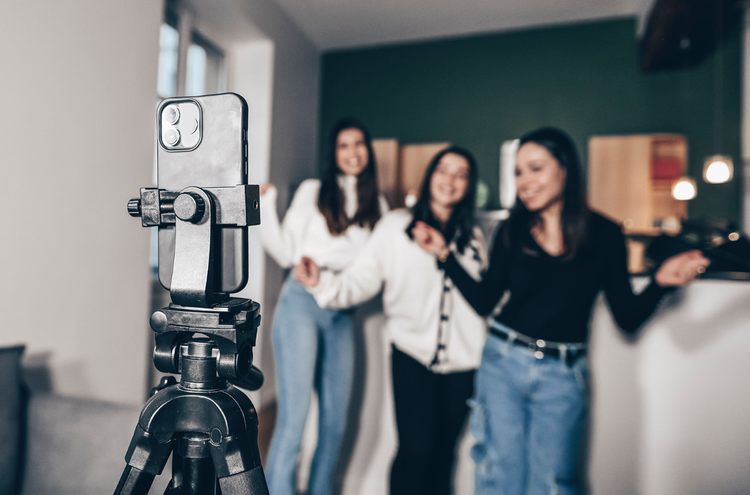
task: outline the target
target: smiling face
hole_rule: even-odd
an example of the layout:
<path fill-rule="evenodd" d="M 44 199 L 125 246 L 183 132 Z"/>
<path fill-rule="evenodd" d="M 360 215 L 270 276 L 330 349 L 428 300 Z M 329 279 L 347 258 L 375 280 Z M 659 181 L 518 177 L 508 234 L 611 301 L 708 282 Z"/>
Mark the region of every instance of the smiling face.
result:
<path fill-rule="evenodd" d="M 515 174 L 517 197 L 530 212 L 539 212 L 559 203 L 562 203 L 566 177 L 566 173 L 557 160 L 545 147 L 533 142 L 527 142 L 517 151 Z"/>
<path fill-rule="evenodd" d="M 336 142 L 336 163 L 339 169 L 346 175 L 357 176 L 367 167 L 369 161 L 368 150 L 363 132 L 356 128 L 348 128 L 339 132 Z"/>
<path fill-rule="evenodd" d="M 467 159 L 460 155 L 453 153 L 447 153 L 441 158 L 432 175 L 430 181 L 430 189 L 431 201 L 439 206 L 452 208 L 464 198 L 468 187 L 469 181 L 470 167 Z"/>

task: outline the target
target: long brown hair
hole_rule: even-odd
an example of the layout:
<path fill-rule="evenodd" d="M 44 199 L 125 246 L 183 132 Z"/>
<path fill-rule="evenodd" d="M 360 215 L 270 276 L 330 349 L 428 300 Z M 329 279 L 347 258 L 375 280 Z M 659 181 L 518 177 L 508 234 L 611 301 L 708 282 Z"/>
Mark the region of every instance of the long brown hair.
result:
<path fill-rule="evenodd" d="M 471 240 L 473 235 L 475 202 L 478 177 L 478 169 L 476 159 L 467 149 L 451 146 L 435 155 L 428 166 L 421 184 L 418 202 L 411 209 L 413 218 L 406 230 L 408 237 L 413 240 L 412 230 L 418 221 L 422 221 L 442 232 L 447 244 L 455 238 L 457 250 L 462 254 Z M 434 216 L 430 207 L 432 199 L 430 188 L 432 177 L 442 158 L 446 155 L 451 153 L 460 156 L 466 160 L 469 166 L 469 176 L 467 188 L 464 197 L 454 206 L 449 220 L 446 225 L 442 225 Z"/>
<path fill-rule="evenodd" d="M 354 118 L 343 118 L 335 123 L 330 134 L 326 168 L 323 173 L 318 200 L 318 206 L 319 210 L 326 220 L 329 231 L 332 235 L 340 235 L 351 225 L 365 226 L 372 229 L 381 215 L 376 170 L 376 162 L 369 131 L 361 122 Z M 357 177 L 357 192 L 358 208 L 352 219 L 346 218 L 344 194 L 338 183 L 338 176 L 343 173 L 337 164 L 336 158 L 337 140 L 340 133 L 348 129 L 357 129 L 363 134 L 368 154 L 368 162 L 365 168 Z"/>
<path fill-rule="evenodd" d="M 520 147 L 531 141 L 546 148 L 566 172 L 566 176 L 563 191 L 563 206 L 561 216 L 564 252 L 563 259 L 569 260 L 575 257 L 579 250 L 586 245 L 589 210 L 586 200 L 580 161 L 574 142 L 567 133 L 559 129 L 546 127 L 528 133 L 520 138 Z M 504 243 L 510 251 L 518 256 L 535 252 L 531 239 L 531 229 L 540 222 L 539 212 L 530 212 L 521 201 L 516 201 L 509 218 L 502 231 Z"/>

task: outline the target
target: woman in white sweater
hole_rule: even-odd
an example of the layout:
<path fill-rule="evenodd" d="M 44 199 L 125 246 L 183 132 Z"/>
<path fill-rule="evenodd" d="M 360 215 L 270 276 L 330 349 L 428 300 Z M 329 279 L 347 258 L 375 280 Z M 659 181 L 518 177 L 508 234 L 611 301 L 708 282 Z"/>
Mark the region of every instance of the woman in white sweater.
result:
<path fill-rule="evenodd" d="M 467 303 L 431 257 L 412 240 L 410 232 L 417 221 L 423 221 L 438 229 L 451 240 L 463 267 L 477 278 L 486 264 L 486 251 L 480 231 L 474 224 L 473 218 L 477 173 L 475 160 L 468 151 L 452 146 L 435 156 L 425 174 L 417 203 L 411 210 L 401 209 L 387 213 L 379 221 L 362 251 L 343 271 L 336 273 L 320 268 L 314 260 L 305 257 L 295 269 L 295 277 L 312 292 L 321 307 L 345 308 L 361 304 L 383 291 L 383 305 L 392 342 L 392 375 L 399 448 L 391 469 L 391 494 L 449 494 L 456 442 L 468 412 L 467 400 L 472 396 L 474 371 L 478 366 L 486 332 L 484 322 Z"/>
<path fill-rule="evenodd" d="M 354 370 L 354 350 L 351 311 L 321 308 L 312 296 L 290 275 L 284 284 L 274 317 L 272 333 L 277 375 L 279 412 L 266 469 L 269 492 L 275 495 L 294 495 L 296 486 L 296 467 L 312 390 L 317 388 L 319 400 L 319 433 L 307 490 L 308 495 L 329 495 L 344 429 Z M 377 189 L 375 159 L 368 130 L 356 119 L 343 119 L 334 125 L 331 135 L 327 169 L 322 180 L 306 180 L 299 186 L 281 225 L 276 210 L 276 188 L 264 186 L 261 197 L 264 213 L 260 236 L 264 249 L 283 268 L 291 268 L 303 257 L 309 257 L 325 269 L 337 272 L 347 266 L 365 244 L 376 222 L 387 208 Z"/>

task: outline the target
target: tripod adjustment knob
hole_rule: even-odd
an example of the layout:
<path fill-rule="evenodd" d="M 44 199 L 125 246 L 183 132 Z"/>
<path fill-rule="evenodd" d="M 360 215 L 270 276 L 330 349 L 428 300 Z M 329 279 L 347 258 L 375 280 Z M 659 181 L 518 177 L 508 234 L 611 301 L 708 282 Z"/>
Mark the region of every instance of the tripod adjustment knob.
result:
<path fill-rule="evenodd" d="M 141 217 L 141 199 L 135 198 L 128 201 L 127 209 L 129 214 L 133 217 Z"/>
<path fill-rule="evenodd" d="M 196 223 L 202 219 L 205 209 L 205 204 L 203 199 L 198 194 L 192 193 L 182 193 L 174 200 L 174 211 L 176 216 L 183 221 Z"/>

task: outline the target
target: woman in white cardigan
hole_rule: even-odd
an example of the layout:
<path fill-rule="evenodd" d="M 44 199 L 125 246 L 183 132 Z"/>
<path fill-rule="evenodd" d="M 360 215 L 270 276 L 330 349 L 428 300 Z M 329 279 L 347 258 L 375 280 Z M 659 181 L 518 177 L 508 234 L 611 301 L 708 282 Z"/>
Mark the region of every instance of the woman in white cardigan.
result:
<path fill-rule="evenodd" d="M 312 391 L 317 388 L 319 401 L 319 433 L 307 490 L 308 495 L 330 495 L 333 489 L 333 477 L 343 436 L 354 371 L 354 343 L 351 311 L 321 308 L 306 290 L 290 275 L 284 284 L 274 317 L 272 334 L 276 364 L 279 411 L 266 469 L 269 492 L 275 495 L 294 495 L 296 486 L 296 467 Z M 388 208 L 377 189 L 375 159 L 368 130 L 356 119 L 342 119 L 332 129 L 327 167 L 322 180 L 306 180 L 299 186 L 281 225 L 276 210 L 276 188 L 263 186 L 261 200 L 264 210 L 260 233 L 261 243 L 268 254 L 283 268 L 291 268 L 304 256 L 312 259 L 321 266 L 336 273 L 347 266 L 365 244 L 375 223 Z"/>
<path fill-rule="evenodd" d="M 473 219 L 477 173 L 475 160 L 469 152 L 452 146 L 435 156 L 425 174 L 417 203 L 411 210 L 401 209 L 387 213 L 379 221 L 362 251 L 343 271 L 336 273 L 320 268 L 314 260 L 305 257 L 295 269 L 295 276 L 314 296 L 321 307 L 346 308 L 363 303 L 383 291 L 383 306 L 392 343 L 393 388 L 399 448 L 391 469 L 391 494 L 449 494 L 457 440 L 468 413 L 467 399 L 472 396 L 474 370 L 478 367 L 486 330 L 485 323 L 466 302 L 430 256 L 412 240 L 410 232 L 417 221 L 423 221 L 438 229 L 452 241 L 463 267 L 477 278 L 486 264 L 486 251 L 481 234 Z"/>

